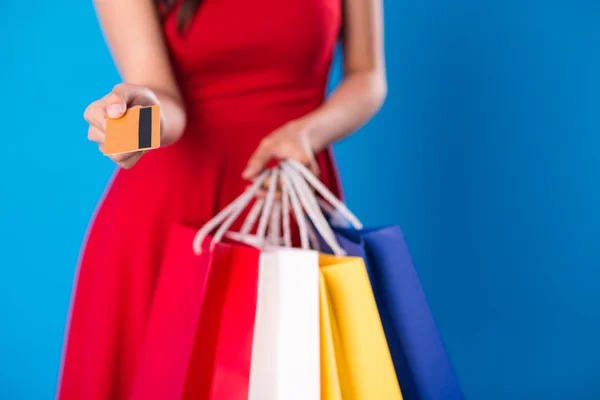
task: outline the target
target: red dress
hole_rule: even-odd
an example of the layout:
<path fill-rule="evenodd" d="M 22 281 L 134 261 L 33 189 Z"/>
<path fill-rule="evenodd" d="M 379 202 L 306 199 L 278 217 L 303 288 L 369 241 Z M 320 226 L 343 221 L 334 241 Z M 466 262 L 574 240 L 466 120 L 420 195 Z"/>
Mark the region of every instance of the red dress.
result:
<path fill-rule="evenodd" d="M 176 12 L 171 12 L 164 22 L 164 33 L 187 109 L 188 126 L 179 143 L 148 152 L 133 169 L 117 171 L 95 215 L 81 257 L 67 333 L 58 396 L 62 400 L 117 400 L 126 399 L 139 355 L 139 344 L 143 335 L 167 233 L 173 224 L 182 223 L 199 227 L 240 194 L 249 183 L 240 178 L 245 165 L 261 139 L 280 126 L 317 108 L 323 101 L 333 50 L 339 34 L 341 18 L 340 0 L 204 0 L 188 30 L 181 35 L 176 32 Z M 332 154 L 328 150 L 317 155 L 323 181 L 334 193 L 341 195 Z"/>

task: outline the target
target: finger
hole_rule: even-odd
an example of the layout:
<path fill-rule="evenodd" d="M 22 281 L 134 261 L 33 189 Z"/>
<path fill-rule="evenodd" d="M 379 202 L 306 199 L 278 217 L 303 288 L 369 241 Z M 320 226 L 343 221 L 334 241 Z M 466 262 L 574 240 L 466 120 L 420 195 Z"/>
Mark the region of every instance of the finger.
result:
<path fill-rule="evenodd" d="M 125 161 L 130 157 L 131 157 L 130 153 L 126 153 L 122 154 L 116 154 L 112 155 L 112 154 L 107 155 L 111 160 L 117 164 L 121 163 Z"/>
<path fill-rule="evenodd" d="M 118 99 L 123 101 L 124 105 L 127 107 L 134 105 L 146 106 L 158 104 L 158 100 L 155 94 L 149 89 L 147 87 L 124 83 L 116 85 L 113 89 L 112 92 Z"/>
<path fill-rule="evenodd" d="M 267 192 L 269 191 L 272 184 L 272 178 L 273 177 L 269 176 L 262 185 L 261 188 L 263 191 Z M 276 193 L 280 191 L 280 188 L 282 184 L 282 180 L 280 176 L 275 184 L 275 189 L 274 189 Z"/>
<path fill-rule="evenodd" d="M 104 99 L 106 106 L 106 112 L 109 118 L 119 118 L 124 115 L 128 107 L 133 104 L 140 105 L 149 105 L 157 103 L 157 101 L 150 91 L 146 88 L 130 84 L 122 83 L 117 85 L 113 88 L 112 92 L 105 96 Z"/>
<path fill-rule="evenodd" d="M 266 198 L 268 191 L 263 188 L 259 188 L 255 196 L 258 198 Z"/>
<path fill-rule="evenodd" d="M 266 197 L 268 193 L 268 188 L 262 187 L 260 188 L 259 188 L 255 195 L 256 196 Z M 275 194 L 275 199 L 277 200 L 281 200 L 282 196 L 281 191 L 280 189 L 276 189 Z M 247 185 L 245 189 L 245 190 L 249 190 L 253 186 L 251 185 Z"/>
<path fill-rule="evenodd" d="M 125 153 L 115 154 L 109 155 L 109 158 L 118 164 L 126 162 L 130 159 L 134 158 L 139 152 L 127 152 L 129 153 Z"/>
<path fill-rule="evenodd" d="M 132 168 L 138 160 L 139 159 L 133 158 L 126 161 L 118 163 L 118 166 L 123 169 L 127 170 Z"/>
<path fill-rule="evenodd" d="M 319 176 L 320 174 L 320 169 L 317 161 L 313 154 L 303 151 L 299 148 L 286 145 L 276 154 L 276 158 L 285 159 L 289 159 L 294 160 L 299 162 L 309 169 L 314 175 Z"/>
<path fill-rule="evenodd" d="M 272 176 L 268 176 L 265 180 L 262 186 L 264 189 L 268 189 L 272 184 Z M 281 178 L 278 178 L 277 182 L 275 183 L 276 187 L 280 185 L 282 181 L 281 182 Z"/>
<path fill-rule="evenodd" d="M 102 131 L 105 131 L 106 124 L 105 120 L 106 114 L 106 105 L 104 99 L 100 99 L 92 103 L 88 106 L 84 112 L 84 119 L 91 125 L 95 126 Z"/>
<path fill-rule="evenodd" d="M 303 135 L 300 140 L 301 140 L 302 149 L 306 158 L 306 165 L 316 176 L 320 175 L 320 170 L 313 150 L 310 141 L 309 137 L 307 135 Z"/>
<path fill-rule="evenodd" d="M 312 173 L 316 176 L 320 176 L 320 169 L 318 163 L 314 157 L 313 160 L 307 166 Z"/>
<path fill-rule="evenodd" d="M 121 161 L 117 163 L 121 168 L 125 169 L 129 169 L 135 165 L 139 160 L 144 153 L 145 152 L 134 152 L 136 153 L 131 153 L 130 157 L 127 158 L 123 161 Z"/>
<path fill-rule="evenodd" d="M 103 145 L 105 140 L 105 133 L 97 127 L 91 124 L 88 130 L 88 140 L 98 143 L 99 145 Z"/>
<path fill-rule="evenodd" d="M 291 158 L 301 163 L 306 167 L 316 176 L 320 176 L 320 169 L 318 163 L 316 159 L 312 154 L 313 153 L 307 154 L 303 151 L 302 154 L 297 154 Z"/>
<path fill-rule="evenodd" d="M 266 198 L 268 194 L 268 190 L 264 188 L 260 188 L 257 192 L 255 196 L 258 198 Z M 280 190 L 276 190 L 274 194 L 274 200 L 281 200 L 282 198 L 282 194 Z"/>
<path fill-rule="evenodd" d="M 243 171 L 242 176 L 245 179 L 252 179 L 256 177 L 265 167 L 269 161 L 272 157 L 275 144 L 271 138 L 267 137 L 268 138 L 263 139 L 257 149 L 251 157 L 247 165 L 245 170 Z"/>
<path fill-rule="evenodd" d="M 312 150 L 305 140 L 301 139 L 300 143 L 296 142 L 285 142 L 278 146 L 274 156 L 280 159 L 291 159 L 299 162 L 309 168 L 312 168 L 313 172 L 318 170 L 316 159 Z"/>
<path fill-rule="evenodd" d="M 272 181 L 272 177 L 270 176 L 268 176 L 263 183 L 262 186 L 264 189 L 268 189 L 270 186 Z"/>
<path fill-rule="evenodd" d="M 104 101 L 106 106 L 106 115 L 110 118 L 117 119 L 122 117 L 125 113 L 127 109 L 127 103 L 126 98 L 123 94 L 113 91 L 104 97 Z"/>
<path fill-rule="evenodd" d="M 267 189 L 270 187 L 272 180 L 272 176 L 268 176 L 265 180 L 261 186 L 262 188 Z M 283 179 L 279 175 L 277 182 L 277 187 L 281 187 L 283 184 Z M 247 188 L 251 186 L 250 184 Z"/>

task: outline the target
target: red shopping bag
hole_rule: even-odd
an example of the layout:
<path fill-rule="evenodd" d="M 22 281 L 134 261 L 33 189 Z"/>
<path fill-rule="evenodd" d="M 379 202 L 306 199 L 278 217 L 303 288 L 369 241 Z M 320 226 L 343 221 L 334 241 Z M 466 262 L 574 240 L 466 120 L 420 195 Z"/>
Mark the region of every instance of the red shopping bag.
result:
<path fill-rule="evenodd" d="M 190 399 L 225 400 L 247 399 L 258 282 L 259 250 L 243 245 L 218 243 L 210 250 L 206 239 L 202 254 L 198 256 L 193 252 L 192 242 L 197 230 L 184 226 L 175 226 L 171 231 L 154 297 L 130 400 L 169 400 Z"/>

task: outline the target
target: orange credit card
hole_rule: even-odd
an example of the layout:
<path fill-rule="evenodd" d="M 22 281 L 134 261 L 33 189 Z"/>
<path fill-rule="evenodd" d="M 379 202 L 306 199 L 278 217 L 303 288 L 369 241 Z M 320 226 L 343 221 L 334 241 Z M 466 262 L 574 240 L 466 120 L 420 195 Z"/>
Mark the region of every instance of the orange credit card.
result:
<path fill-rule="evenodd" d="M 160 147 L 160 107 L 156 105 L 144 107 L 135 107 L 128 109 L 124 116 L 118 119 L 106 118 L 106 133 L 103 154 L 108 155 L 154 149 Z"/>

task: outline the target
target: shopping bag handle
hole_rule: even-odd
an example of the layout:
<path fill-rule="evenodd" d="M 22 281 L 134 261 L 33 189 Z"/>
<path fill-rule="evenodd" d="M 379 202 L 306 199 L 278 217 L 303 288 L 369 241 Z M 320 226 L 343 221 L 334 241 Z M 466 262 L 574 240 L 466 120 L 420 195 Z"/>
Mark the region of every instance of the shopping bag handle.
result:
<path fill-rule="evenodd" d="M 289 191 L 294 190 L 293 185 L 289 184 L 282 185 L 282 200 L 275 200 L 276 187 L 272 184 L 280 177 L 278 176 L 284 172 L 277 166 L 277 172 L 273 173 L 271 177 L 272 181 L 269 191 L 265 199 L 258 199 L 249 213 L 242 227 L 238 233 L 231 232 L 226 235 L 232 239 L 258 246 L 263 246 L 266 242 L 275 245 L 282 245 L 286 247 L 292 247 L 290 222 L 290 196 Z M 302 215 L 300 223 L 303 223 L 306 228 L 307 239 L 302 239 L 305 233 L 302 227 L 301 239 L 311 248 L 319 250 L 319 243 L 316 233 L 312 227 L 312 225 L 307 223 L 304 213 L 300 209 L 300 213 L 294 212 L 296 218 L 300 215 Z M 260 217 L 261 221 L 258 227 L 256 235 L 251 235 L 250 232 Z M 283 222 L 283 237 L 281 237 L 282 220 Z M 298 197 L 300 207 L 303 206 Z M 268 235 L 264 230 L 268 229 Z M 267 222 L 268 219 L 268 228 L 266 228 Z"/>
<path fill-rule="evenodd" d="M 249 244 L 258 247 L 264 246 L 267 234 L 267 228 L 272 227 L 271 217 L 274 212 L 280 212 L 276 206 L 275 196 L 277 183 L 280 172 L 279 168 L 274 168 L 270 170 L 271 181 L 265 198 L 256 200 L 255 204 L 250 211 L 239 232 L 228 232 L 227 236 L 235 240 Z M 256 235 L 249 234 L 252 228 L 256 223 L 258 219 L 258 225 Z"/>
<path fill-rule="evenodd" d="M 213 230 L 217 230 L 211 242 L 211 247 L 220 241 L 226 234 L 244 239 L 250 236 L 248 234 L 260 216 L 256 237 L 259 247 L 263 247 L 266 237 L 268 228 L 271 241 L 279 242 L 279 235 L 274 227 L 280 225 L 273 215 L 281 213 L 283 228 L 283 244 L 287 247 L 292 247 L 289 216 L 290 212 L 290 204 L 299 228 L 301 245 L 303 249 L 318 248 L 318 241 L 312 226 L 308 223 L 304 211 L 319 233 L 335 254 L 340 255 L 346 254 L 337 242 L 333 233 L 323 214 L 323 210 L 329 213 L 337 211 L 356 229 L 362 229 L 362 224 L 354 215 L 326 186 L 302 164 L 294 160 L 287 160 L 282 162 L 277 166 L 265 171 L 255 180 L 251 186 L 198 230 L 193 242 L 193 249 L 196 254 L 201 254 L 203 241 Z M 257 199 L 243 224 L 239 233 L 228 233 L 228 230 L 251 201 L 269 176 L 273 177 L 266 199 Z M 282 198 L 280 207 L 275 200 L 274 196 L 279 175 L 282 182 Z M 329 204 L 316 198 L 309 185 L 326 200 Z"/>
<path fill-rule="evenodd" d="M 297 223 L 300 235 L 301 248 L 306 249 L 310 249 L 309 234 L 305 216 L 302 210 L 302 204 L 297 193 L 294 188 L 293 183 L 287 174 L 282 171 L 281 178 L 283 185 L 283 189 L 288 197 L 291 204 L 293 213 Z M 284 239 L 286 247 L 292 247 L 291 240 L 289 217 L 289 210 L 283 210 L 284 224 Z M 287 218 L 287 223 L 284 222 Z"/>
<path fill-rule="evenodd" d="M 329 246 L 335 255 L 342 256 L 346 254 L 337 241 L 333 232 L 320 209 L 315 196 L 305 180 L 294 168 L 284 162 L 281 166 L 283 173 L 282 175 L 292 183 L 293 187 L 299 198 L 302 206 L 312 223 L 323 239 Z M 318 242 L 315 235 L 312 241 Z"/>
<path fill-rule="evenodd" d="M 232 239 L 260 248 L 264 247 L 267 242 L 278 245 L 282 242 L 278 230 L 281 219 L 283 223 L 283 246 L 292 248 L 290 221 L 290 205 L 299 229 L 300 244 L 303 249 L 318 248 L 319 246 L 316 233 L 307 222 L 302 203 L 292 181 L 283 174 L 283 170 L 278 166 L 270 170 L 271 181 L 267 195 L 264 199 L 257 199 L 244 222 L 239 232 L 227 232 L 233 222 L 250 201 L 235 200 L 236 206 L 231 209 L 229 214 L 218 230 L 214 237 L 213 242 L 219 242 L 224 235 Z M 281 204 L 275 200 L 276 187 L 280 177 L 282 185 L 282 197 Z M 256 235 L 249 234 L 258 219 L 259 222 Z M 203 230 L 217 228 L 210 220 L 211 226 Z M 267 241 L 267 232 L 269 236 L 269 241 Z"/>
<path fill-rule="evenodd" d="M 248 214 L 241 227 L 239 233 L 242 235 L 249 235 L 252 228 L 255 224 L 259 217 L 262 211 L 264 206 L 265 200 L 264 198 L 257 198 L 253 206 Z"/>
<path fill-rule="evenodd" d="M 281 225 L 282 221 L 281 208 L 281 200 L 275 200 L 273 204 L 272 212 L 269 221 L 268 236 L 268 240 L 271 244 L 276 245 L 281 245 Z"/>
<path fill-rule="evenodd" d="M 287 247 L 292 247 L 291 233 L 290 220 L 290 200 L 288 190 L 288 186 L 282 184 L 282 207 L 281 209 L 283 237 L 283 245 Z"/>
<path fill-rule="evenodd" d="M 264 171 L 253 183 L 253 184 L 232 202 L 222 210 L 214 217 L 199 229 L 194 238 L 193 243 L 193 249 L 196 255 L 200 255 L 202 251 L 202 245 L 206 237 L 215 229 L 220 226 L 211 243 L 211 248 L 214 243 L 219 242 L 223 236 L 245 208 L 255 196 L 269 175 L 271 171 Z"/>
<path fill-rule="evenodd" d="M 295 214 L 296 219 L 300 218 L 302 220 L 298 223 L 302 223 L 305 227 L 307 236 L 306 240 L 308 243 L 308 247 L 319 251 L 319 242 L 315 231 L 312 226 L 307 219 L 306 215 L 303 211 L 304 205 L 303 207 L 302 197 L 300 196 L 300 192 L 296 190 L 295 185 L 293 180 L 289 180 L 288 193 L 293 192 L 296 196 L 298 198 L 299 212 Z M 287 179 L 283 176 L 285 175 L 285 170 L 281 164 L 281 171 L 282 179 Z M 286 244 L 287 247 L 292 247 L 291 242 Z M 288 224 L 288 237 L 290 237 L 289 226 Z"/>
<path fill-rule="evenodd" d="M 257 235 L 263 240 L 266 236 L 267 229 L 275 198 L 277 184 L 280 172 L 278 168 L 273 168 L 271 175 L 271 180 L 267 195 L 265 199 L 264 206 L 260 217 L 258 226 L 257 231 Z"/>
<path fill-rule="evenodd" d="M 331 205 L 331 207 L 327 207 L 325 202 L 320 202 L 317 200 L 325 210 L 330 212 L 337 211 L 356 229 L 363 229 L 363 225 L 353 213 L 347 208 L 343 202 L 339 199 L 307 168 L 301 163 L 297 161 L 289 159 L 283 162 L 283 165 L 287 165 L 300 174 L 316 191 L 318 193 Z"/>

